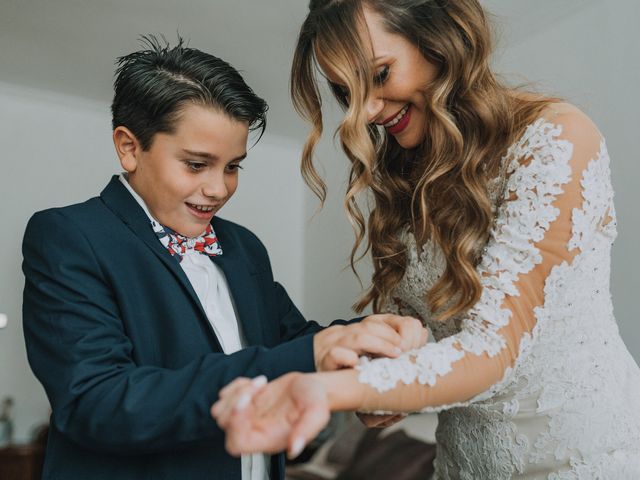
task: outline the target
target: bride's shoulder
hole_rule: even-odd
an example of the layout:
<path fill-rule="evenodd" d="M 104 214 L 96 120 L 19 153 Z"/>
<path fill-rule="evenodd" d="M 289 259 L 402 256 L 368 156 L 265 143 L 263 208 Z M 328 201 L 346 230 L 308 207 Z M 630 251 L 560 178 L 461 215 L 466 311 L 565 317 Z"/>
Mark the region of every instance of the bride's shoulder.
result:
<path fill-rule="evenodd" d="M 546 122 L 554 126 L 559 127 L 557 133 L 557 138 L 571 142 L 575 148 L 586 148 L 590 150 L 596 150 L 604 138 L 596 125 L 590 117 L 576 106 L 572 104 L 563 102 L 549 104 L 541 113 L 541 119 Z"/>
<path fill-rule="evenodd" d="M 517 144 L 524 147 L 524 151 L 520 148 L 518 153 L 526 160 L 531 149 L 544 148 L 546 152 L 552 152 L 570 161 L 572 168 L 578 168 L 584 163 L 595 157 L 602 150 L 604 139 L 598 128 L 588 115 L 573 104 L 562 102 L 554 102 L 546 106 L 541 112 L 537 120 L 528 126 Z"/>

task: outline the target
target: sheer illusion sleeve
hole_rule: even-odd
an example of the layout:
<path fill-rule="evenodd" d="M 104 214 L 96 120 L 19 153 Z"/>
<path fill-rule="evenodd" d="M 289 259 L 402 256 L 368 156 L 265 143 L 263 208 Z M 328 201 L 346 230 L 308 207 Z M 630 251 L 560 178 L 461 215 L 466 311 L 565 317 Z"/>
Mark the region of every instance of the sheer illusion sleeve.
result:
<path fill-rule="evenodd" d="M 544 305 L 546 279 L 555 267 L 564 263 L 571 263 L 580 250 L 572 238 L 581 233 L 575 231 L 574 223 L 584 201 L 582 179 L 589 165 L 605 147 L 599 132 L 587 117 L 575 109 L 555 115 L 552 122 L 542 119 L 529 126 L 520 140 L 511 147 L 506 157 L 508 164 L 508 178 L 504 196 L 489 240 L 477 269 L 483 286 L 481 298 L 466 314 L 458 333 L 404 354 L 397 359 L 375 359 L 361 358 L 358 368 L 358 381 L 376 389 L 379 395 L 367 395 L 363 409 L 369 411 L 416 411 L 439 410 L 490 398 L 501 390 L 536 339 L 537 308 Z M 605 209 L 597 222 L 604 225 L 612 219 Z M 587 225 L 582 228 L 595 229 L 599 225 Z"/>

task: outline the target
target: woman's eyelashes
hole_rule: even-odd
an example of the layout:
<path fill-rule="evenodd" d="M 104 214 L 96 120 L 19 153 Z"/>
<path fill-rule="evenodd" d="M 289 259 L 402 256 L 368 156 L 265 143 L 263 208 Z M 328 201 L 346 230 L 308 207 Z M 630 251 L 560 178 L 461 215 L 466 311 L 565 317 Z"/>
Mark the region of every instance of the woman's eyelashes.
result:
<path fill-rule="evenodd" d="M 376 70 L 373 80 L 375 85 L 378 86 L 382 85 L 387 79 L 389 75 L 390 71 L 390 69 L 388 65 L 383 65 Z"/>
<path fill-rule="evenodd" d="M 387 65 L 383 65 L 376 70 L 373 77 L 373 83 L 375 87 L 381 86 L 385 83 L 389 76 L 390 72 L 390 67 Z M 348 104 L 349 103 L 350 93 L 348 87 L 333 82 L 329 82 L 332 89 L 337 98 L 343 101 Z"/>

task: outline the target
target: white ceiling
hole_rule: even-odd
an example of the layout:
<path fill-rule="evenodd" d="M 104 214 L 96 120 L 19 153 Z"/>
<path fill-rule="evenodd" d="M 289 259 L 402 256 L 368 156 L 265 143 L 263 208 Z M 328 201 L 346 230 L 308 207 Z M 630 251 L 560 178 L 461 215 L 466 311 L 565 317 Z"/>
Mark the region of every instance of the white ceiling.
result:
<path fill-rule="evenodd" d="M 147 33 L 164 34 L 170 42 L 175 41 L 176 32 L 189 39 L 192 46 L 215 54 L 225 59 L 242 71 L 247 81 L 270 105 L 268 132 L 299 138 L 307 130 L 292 110 L 288 95 L 288 75 L 292 51 L 299 26 L 306 13 L 308 0 L 10 0 L 0 0 L 0 81 L 75 95 L 106 102 L 111 100 L 114 58 L 139 48 L 138 36 Z M 496 15 L 502 35 L 501 45 L 515 42 L 588 5 L 601 0 L 484 0 L 484 4 Z"/>

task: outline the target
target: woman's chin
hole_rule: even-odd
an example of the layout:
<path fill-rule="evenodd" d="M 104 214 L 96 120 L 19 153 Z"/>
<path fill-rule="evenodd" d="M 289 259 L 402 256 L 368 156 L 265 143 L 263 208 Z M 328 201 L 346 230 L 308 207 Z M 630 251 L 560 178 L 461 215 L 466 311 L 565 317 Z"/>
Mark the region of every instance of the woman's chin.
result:
<path fill-rule="evenodd" d="M 402 138 L 396 137 L 396 141 L 401 148 L 405 150 L 411 150 L 419 146 L 421 142 L 420 143 L 420 139 L 412 138 Z"/>

